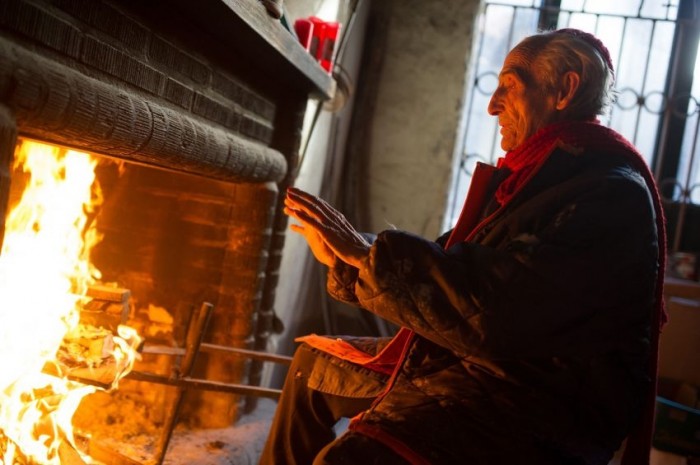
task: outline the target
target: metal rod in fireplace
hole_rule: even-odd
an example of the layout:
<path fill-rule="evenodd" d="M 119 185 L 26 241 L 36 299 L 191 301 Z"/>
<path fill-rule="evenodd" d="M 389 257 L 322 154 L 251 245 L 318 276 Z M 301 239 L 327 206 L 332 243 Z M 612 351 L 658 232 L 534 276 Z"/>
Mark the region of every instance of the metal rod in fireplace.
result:
<path fill-rule="evenodd" d="M 192 317 L 186 329 L 186 339 L 184 348 L 145 344 L 141 352 L 147 354 L 156 354 L 182 357 L 182 361 L 171 377 L 133 370 L 127 374 L 126 378 L 131 380 L 154 383 L 176 387 L 177 391 L 175 400 L 166 417 L 164 426 L 156 448 L 154 462 L 158 465 L 162 465 L 170 441 L 181 409 L 184 392 L 189 389 L 195 389 L 278 399 L 282 390 L 242 384 L 220 382 L 190 377 L 197 356 L 200 351 L 215 352 L 223 352 L 256 360 L 272 362 L 287 365 L 291 363 L 292 357 L 201 342 L 203 338 L 213 308 L 212 304 L 204 302 Z M 80 382 L 101 386 L 108 390 L 109 386 L 96 379 L 86 378 L 74 373 L 69 373 L 68 378 Z"/>
<path fill-rule="evenodd" d="M 203 343 L 199 346 L 201 351 L 210 352 L 217 352 L 215 351 L 227 352 L 232 354 L 246 357 L 255 360 L 267 361 L 289 365 L 293 357 L 281 355 L 220 345 L 208 343 Z M 186 349 L 176 347 L 157 345 L 145 345 L 141 352 L 147 354 L 162 355 L 181 356 L 185 354 Z"/>
<path fill-rule="evenodd" d="M 186 336 L 186 347 L 184 358 L 178 369 L 175 373 L 174 379 L 178 380 L 189 376 L 192 370 L 202 342 L 203 335 L 213 308 L 212 303 L 204 302 L 193 316 L 188 326 Z M 182 404 L 185 387 L 181 385 L 177 385 L 176 397 L 172 407 L 168 412 L 163 429 L 156 451 L 156 461 L 157 465 L 162 465 Z"/>
<path fill-rule="evenodd" d="M 278 399 L 281 393 L 281 390 L 241 384 L 219 382 L 186 377 L 175 379 L 150 373 L 136 372 L 130 372 L 127 378 L 132 380 L 155 383 L 177 387 L 185 389 L 196 389 L 242 395 L 250 395 L 274 399 Z"/>

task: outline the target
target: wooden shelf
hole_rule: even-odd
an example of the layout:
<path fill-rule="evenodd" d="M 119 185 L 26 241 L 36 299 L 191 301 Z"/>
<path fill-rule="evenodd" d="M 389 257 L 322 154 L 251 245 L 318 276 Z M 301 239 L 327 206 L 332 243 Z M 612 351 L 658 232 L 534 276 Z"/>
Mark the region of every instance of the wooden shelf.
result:
<path fill-rule="evenodd" d="M 298 42 L 294 35 L 284 27 L 280 21 L 272 18 L 259 0 L 200 0 L 194 3 L 190 0 L 172 0 L 177 6 L 185 12 L 191 20 L 198 23 L 239 55 L 247 58 L 249 62 L 261 67 L 263 72 L 270 73 L 270 79 L 278 82 L 285 88 L 292 86 L 314 98 L 325 100 L 332 98 L 334 86 L 332 78 Z"/>

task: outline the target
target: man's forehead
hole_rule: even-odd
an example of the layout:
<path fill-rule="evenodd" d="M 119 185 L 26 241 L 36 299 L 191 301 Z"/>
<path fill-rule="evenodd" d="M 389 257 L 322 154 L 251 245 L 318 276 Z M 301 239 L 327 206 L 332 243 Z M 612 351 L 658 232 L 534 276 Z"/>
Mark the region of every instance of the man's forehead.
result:
<path fill-rule="evenodd" d="M 499 74 L 502 77 L 512 75 L 525 82 L 530 82 L 532 79 L 532 65 L 534 57 L 533 53 L 521 46 L 517 46 L 507 55 L 502 68 Z"/>
<path fill-rule="evenodd" d="M 499 79 L 509 78 L 514 78 L 526 84 L 531 83 L 532 81 L 532 75 L 530 71 L 526 67 L 518 65 L 510 65 L 504 64 L 504 66 L 501 70 L 499 74 Z"/>
<path fill-rule="evenodd" d="M 506 77 L 514 77 L 522 81 L 525 75 L 524 70 L 520 67 L 508 66 L 504 66 L 499 73 L 499 77 L 503 78 Z"/>

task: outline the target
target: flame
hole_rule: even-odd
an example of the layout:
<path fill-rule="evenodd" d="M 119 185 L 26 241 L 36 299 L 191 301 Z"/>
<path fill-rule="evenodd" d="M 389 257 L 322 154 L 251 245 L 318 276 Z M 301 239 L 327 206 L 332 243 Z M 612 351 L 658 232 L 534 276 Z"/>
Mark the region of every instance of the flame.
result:
<path fill-rule="evenodd" d="M 71 419 L 83 397 L 95 391 L 94 387 L 45 373 L 45 365 L 55 363 L 57 353 L 66 335 L 76 330 L 88 286 L 99 281 L 100 273 L 89 261 L 90 250 L 100 239 L 89 217 L 101 199 L 95 181 L 96 159 L 86 154 L 21 139 L 15 154 L 15 168 L 20 167 L 30 177 L 19 202 L 7 216 L 2 250 L 0 254 L 0 359 L 4 360 L 0 374 L 0 445 L 0 465 L 14 463 L 15 454 L 19 451 L 34 464 L 60 464 L 59 447 L 65 441 L 74 446 Z M 115 341 L 114 361 L 119 367 L 115 382 L 132 368 L 134 359 L 134 346 L 141 342 L 132 328 L 120 326 Z"/>

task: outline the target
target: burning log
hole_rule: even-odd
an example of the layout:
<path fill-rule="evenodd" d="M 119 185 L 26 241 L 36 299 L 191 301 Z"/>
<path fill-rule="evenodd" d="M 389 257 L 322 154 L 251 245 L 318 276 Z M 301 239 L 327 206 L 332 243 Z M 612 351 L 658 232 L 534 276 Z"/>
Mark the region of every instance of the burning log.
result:
<path fill-rule="evenodd" d="M 130 290 L 102 285 L 93 285 L 88 288 L 86 296 L 92 299 L 85 304 L 81 310 L 80 317 L 80 324 L 98 327 L 102 327 L 116 333 L 119 325 L 126 324 L 130 308 L 130 297 L 131 295 Z"/>
<path fill-rule="evenodd" d="M 111 388 L 122 375 L 123 368 L 115 362 L 114 353 L 117 348 L 115 338 L 122 337 L 119 333 L 119 327 L 127 322 L 130 306 L 130 290 L 104 285 L 91 285 L 85 295 L 91 299 L 81 307 L 79 324 L 66 333 L 56 355 L 56 359 L 44 366 L 43 372 L 54 376 L 65 377 L 72 380 L 106 389 Z"/>
<path fill-rule="evenodd" d="M 67 333 L 58 355 L 60 360 L 68 366 L 76 366 L 99 367 L 110 355 L 114 350 L 115 346 L 114 341 L 114 333 L 108 329 L 91 325 L 80 324 L 74 330 Z"/>
<path fill-rule="evenodd" d="M 56 363 L 44 365 L 42 373 L 64 378 L 87 385 L 91 385 L 103 389 L 108 390 L 112 388 L 116 379 L 118 379 L 118 371 L 115 363 L 109 363 L 99 367 L 78 367 L 70 368 Z"/>
<path fill-rule="evenodd" d="M 117 451 L 105 446 L 95 439 L 80 433 L 76 433 L 76 444 L 79 449 L 90 456 L 94 460 L 100 463 L 112 465 L 140 465 L 142 464 L 122 454 Z M 74 465 L 79 465 L 79 462 L 74 462 Z M 62 460 L 62 465 L 65 465 Z"/>

